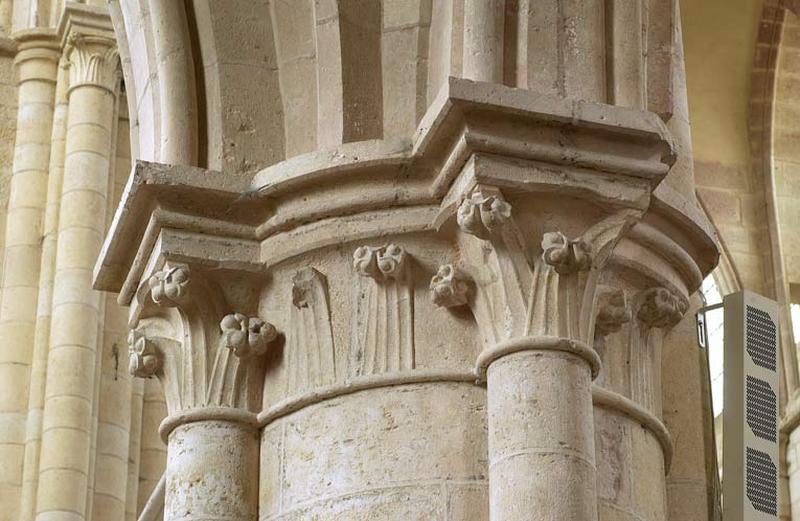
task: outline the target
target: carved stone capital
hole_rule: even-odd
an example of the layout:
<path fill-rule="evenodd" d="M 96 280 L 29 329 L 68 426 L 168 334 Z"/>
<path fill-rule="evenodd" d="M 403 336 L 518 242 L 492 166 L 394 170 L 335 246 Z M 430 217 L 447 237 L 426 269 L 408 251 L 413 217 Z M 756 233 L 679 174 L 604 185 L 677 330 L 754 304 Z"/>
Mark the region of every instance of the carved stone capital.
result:
<path fill-rule="evenodd" d="M 129 355 L 129 371 L 132 376 L 143 378 L 149 378 L 155 376 L 157 371 L 161 368 L 161 359 L 154 345 L 146 338 L 144 334 L 136 330 L 131 330 L 128 335 Z"/>
<path fill-rule="evenodd" d="M 134 306 L 132 326 L 138 330 L 131 333 L 131 368 L 136 376 L 157 376 L 162 383 L 170 415 L 206 408 L 229 408 L 257 412 L 260 402 L 265 370 L 265 356 L 270 344 L 278 335 L 275 327 L 260 318 L 243 313 L 225 314 L 230 309 L 252 309 L 252 304 L 245 295 L 252 293 L 228 287 L 223 291 L 223 281 L 216 280 L 220 274 L 185 264 L 167 261 L 162 268 L 154 272 L 140 285 Z M 246 287 L 251 281 L 239 283 Z"/>
<path fill-rule="evenodd" d="M 274 326 L 256 317 L 251 317 L 238 313 L 234 313 L 224 317 L 220 324 L 222 335 L 221 340 L 223 347 L 231 350 L 240 358 L 246 358 L 265 354 L 269 343 L 277 338 L 277 331 Z"/>
<path fill-rule="evenodd" d="M 494 191 L 477 188 L 467 197 L 461 203 L 457 211 L 457 222 L 462 231 L 483 239 L 487 239 L 495 233 L 499 232 L 502 227 L 511 217 L 511 206 L 503 197 L 499 190 Z"/>
<path fill-rule="evenodd" d="M 636 315 L 638 320 L 648 327 L 653 328 L 660 328 L 664 329 L 672 327 L 680 321 L 687 309 L 687 304 L 671 291 L 662 287 L 656 287 L 645 290 L 639 295 L 638 299 L 640 303 Z"/>
<path fill-rule="evenodd" d="M 601 337 L 620 330 L 623 324 L 628 323 L 631 318 L 631 314 L 624 291 L 618 290 L 610 290 L 601 292 L 598 297 L 597 308 L 597 312 L 595 324 L 595 337 Z"/>
<path fill-rule="evenodd" d="M 592 256 L 591 246 L 581 238 L 569 240 L 563 233 L 557 231 L 545 233 L 542 239 L 543 258 L 546 263 L 554 267 L 555 271 L 561 275 L 566 275 L 591 268 Z"/>
<path fill-rule="evenodd" d="M 396 279 L 402 276 L 403 271 L 407 263 L 407 254 L 403 248 L 394 244 L 390 244 L 382 247 L 362 246 L 356 249 L 353 255 L 353 265 L 356 272 L 363 276 L 370 277 L 377 281 L 381 281 L 387 279 Z"/>
<path fill-rule="evenodd" d="M 67 43 L 67 55 L 70 65 L 70 90 L 85 85 L 91 85 L 102 88 L 114 94 L 119 77 L 119 54 L 115 40 L 104 36 L 88 35 L 80 33 L 72 33 L 69 37 Z"/>
<path fill-rule="evenodd" d="M 431 296 L 434 303 L 439 306 L 444 307 L 455 307 L 467 304 L 469 287 L 466 282 L 458 278 L 455 268 L 451 264 L 447 264 L 439 267 L 436 275 L 431 279 L 430 284 Z"/>

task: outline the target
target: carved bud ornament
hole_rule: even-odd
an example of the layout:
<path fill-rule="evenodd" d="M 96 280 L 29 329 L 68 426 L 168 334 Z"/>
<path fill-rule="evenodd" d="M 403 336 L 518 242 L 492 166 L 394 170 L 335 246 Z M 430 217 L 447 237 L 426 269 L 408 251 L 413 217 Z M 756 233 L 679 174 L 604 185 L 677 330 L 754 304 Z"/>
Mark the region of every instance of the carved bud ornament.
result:
<path fill-rule="evenodd" d="M 135 330 L 131 330 L 128 335 L 129 355 L 129 371 L 132 376 L 143 378 L 150 378 L 159 370 L 161 363 L 160 359 L 152 343 L 148 341 L 142 333 Z"/>
<path fill-rule="evenodd" d="M 543 258 L 546 263 L 554 267 L 555 271 L 561 275 L 568 275 L 579 271 L 588 270 L 591 266 L 591 246 L 581 238 L 570 240 L 561 232 L 549 232 L 544 234 L 542 241 Z"/>
<path fill-rule="evenodd" d="M 189 279 L 188 270 L 181 266 L 158 272 L 149 279 L 149 284 L 153 301 L 159 305 L 163 305 L 175 302 L 187 294 Z"/>
<path fill-rule="evenodd" d="M 596 336 L 603 336 L 620 330 L 622 325 L 630 321 L 631 314 L 627 304 L 625 293 L 621 290 L 603 291 L 598 298 L 595 332 Z"/>
<path fill-rule="evenodd" d="M 680 299 L 670 291 L 662 287 L 658 287 L 645 290 L 642 294 L 642 301 L 637 313 L 637 317 L 641 322 L 650 327 L 657 328 L 667 328 L 671 327 L 680 321 L 687 308 L 686 303 Z"/>
<path fill-rule="evenodd" d="M 398 278 L 402 273 L 407 261 L 407 254 L 403 248 L 394 244 L 380 247 L 362 246 L 356 249 L 353 255 L 353 262 L 354 268 L 359 275 L 370 277 L 378 281 L 389 278 L 392 279 Z"/>
<path fill-rule="evenodd" d="M 448 264 L 439 267 L 436 275 L 431 279 L 430 286 L 432 300 L 437 305 L 443 307 L 455 307 L 467 304 L 468 286 L 464 281 L 457 278 L 455 269 L 452 265 Z"/>
<path fill-rule="evenodd" d="M 246 316 L 238 312 L 224 317 L 219 325 L 222 331 L 221 343 L 223 347 L 230 349 L 240 358 L 246 358 L 266 353 L 268 344 L 277 338 L 277 332 L 274 326 L 258 318 Z"/>
<path fill-rule="evenodd" d="M 490 195 L 486 195 L 479 190 L 475 190 L 469 197 L 464 199 L 457 210 L 457 223 L 463 231 L 482 239 L 487 239 L 494 233 L 498 232 L 511 217 L 511 205 L 505 201 L 500 193 Z"/>

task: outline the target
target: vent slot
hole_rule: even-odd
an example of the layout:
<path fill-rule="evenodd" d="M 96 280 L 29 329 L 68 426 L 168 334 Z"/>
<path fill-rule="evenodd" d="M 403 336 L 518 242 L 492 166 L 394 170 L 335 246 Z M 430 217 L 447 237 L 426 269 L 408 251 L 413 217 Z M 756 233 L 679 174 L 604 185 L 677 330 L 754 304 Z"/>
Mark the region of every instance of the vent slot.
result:
<path fill-rule="evenodd" d="M 776 396 L 768 383 L 760 379 L 748 375 L 746 379 L 746 417 L 747 423 L 755 435 L 765 440 L 776 442 L 776 428 L 777 406 Z"/>
<path fill-rule="evenodd" d="M 776 353 L 777 339 L 776 326 L 770 317 L 766 312 L 748 305 L 746 308 L 746 349 L 755 364 L 763 368 L 776 371 Z"/>
<path fill-rule="evenodd" d="M 763 452 L 747 447 L 746 452 L 746 494 L 751 503 L 756 510 L 773 516 L 777 515 L 777 473 L 776 468 L 769 455 Z"/>

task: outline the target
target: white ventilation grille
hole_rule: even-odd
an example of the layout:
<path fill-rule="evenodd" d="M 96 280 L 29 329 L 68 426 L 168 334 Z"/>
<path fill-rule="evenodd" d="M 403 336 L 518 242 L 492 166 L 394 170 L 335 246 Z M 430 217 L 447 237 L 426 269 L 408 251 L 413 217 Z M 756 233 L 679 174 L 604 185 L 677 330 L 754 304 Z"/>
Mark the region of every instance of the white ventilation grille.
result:
<path fill-rule="evenodd" d="M 746 414 L 747 424 L 755 435 L 765 440 L 774 442 L 777 440 L 775 419 L 777 414 L 777 397 L 768 383 L 750 375 L 746 375 Z"/>
<path fill-rule="evenodd" d="M 769 455 L 763 452 L 747 447 L 746 452 L 746 493 L 755 510 L 775 516 L 777 512 L 777 470 Z"/>
<path fill-rule="evenodd" d="M 746 329 L 746 349 L 755 364 L 775 372 L 777 359 L 776 355 L 777 339 L 776 323 L 772 321 L 767 313 L 751 306 L 747 306 Z"/>
<path fill-rule="evenodd" d="M 775 302 L 748 292 L 741 292 L 724 297 L 725 319 L 724 401 L 723 432 L 723 500 L 725 521 L 753 521 L 778 520 L 778 492 L 778 374 L 779 368 L 778 341 L 779 335 L 777 306 Z"/>

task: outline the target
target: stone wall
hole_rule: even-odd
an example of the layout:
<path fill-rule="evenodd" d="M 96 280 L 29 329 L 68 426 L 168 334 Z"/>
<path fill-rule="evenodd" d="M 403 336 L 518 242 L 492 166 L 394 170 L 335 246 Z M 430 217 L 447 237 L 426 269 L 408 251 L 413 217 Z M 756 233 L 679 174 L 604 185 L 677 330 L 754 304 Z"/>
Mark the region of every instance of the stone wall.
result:
<path fill-rule="evenodd" d="M 774 163 L 780 224 L 787 278 L 790 284 L 800 284 L 800 246 L 798 239 L 796 224 L 800 215 L 800 185 L 797 180 L 800 173 L 800 131 L 797 127 L 797 115 L 800 110 L 800 44 L 800 23 L 797 16 L 788 12 L 783 23 L 780 52 L 777 65 L 776 87 L 775 96 Z M 798 302 L 799 295 L 791 301 Z"/>
<path fill-rule="evenodd" d="M 756 174 L 752 166 L 749 127 L 750 97 L 754 50 L 761 29 L 765 39 L 770 35 L 769 28 L 760 29 L 761 2 L 757 0 L 748 1 L 739 9 L 731 9 L 727 1 L 682 2 L 682 16 L 684 35 L 687 47 L 687 81 L 692 122 L 692 139 L 698 195 L 719 233 L 721 242 L 732 258 L 742 287 L 762 294 L 771 292 L 771 272 L 763 177 Z M 709 24 L 707 20 L 717 20 L 721 23 Z"/>

